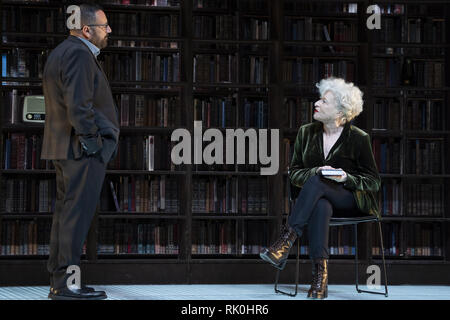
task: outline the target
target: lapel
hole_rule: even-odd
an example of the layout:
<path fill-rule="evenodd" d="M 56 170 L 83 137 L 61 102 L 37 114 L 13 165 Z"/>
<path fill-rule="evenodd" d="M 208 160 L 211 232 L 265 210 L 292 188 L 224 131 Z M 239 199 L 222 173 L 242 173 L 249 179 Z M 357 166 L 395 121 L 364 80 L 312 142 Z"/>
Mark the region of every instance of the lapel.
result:
<path fill-rule="evenodd" d="M 82 41 L 75 36 L 69 35 L 68 41 L 69 40 L 71 40 L 76 42 L 77 43 L 81 43 L 84 47 L 88 49 L 89 52 L 92 56 L 98 67 L 102 73 L 103 76 L 106 82 L 111 93 L 112 95 L 112 90 L 109 83 L 108 79 L 101 66 L 99 62 L 88 46 Z M 118 117 L 118 108 L 113 98 L 113 103 L 115 108 L 117 117 Z"/>
<path fill-rule="evenodd" d="M 344 128 L 340 135 L 338 139 L 332 147 L 327 156 L 327 158 L 324 157 L 323 142 L 323 126 L 321 122 L 318 122 L 318 124 L 316 128 L 315 133 L 314 139 L 320 153 L 321 158 L 325 161 L 331 159 L 335 152 L 338 151 L 341 146 L 348 136 L 350 132 L 350 125 L 351 125 L 348 121 L 344 126 Z"/>

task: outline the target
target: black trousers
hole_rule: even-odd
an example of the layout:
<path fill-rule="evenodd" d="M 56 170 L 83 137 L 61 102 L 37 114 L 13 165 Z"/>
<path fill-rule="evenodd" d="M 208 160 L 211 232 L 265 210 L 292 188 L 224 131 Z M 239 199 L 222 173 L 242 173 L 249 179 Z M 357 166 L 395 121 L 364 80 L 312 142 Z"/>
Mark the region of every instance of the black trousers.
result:
<path fill-rule="evenodd" d="M 300 237 L 303 233 L 304 228 L 307 226 L 308 230 L 309 250 L 309 254 L 311 259 L 323 258 L 328 259 L 329 255 L 328 241 L 329 231 L 329 224 L 331 216 L 340 217 L 349 217 L 366 216 L 358 208 L 352 192 L 344 188 L 342 184 L 318 175 L 309 178 L 302 188 L 291 213 L 288 220 L 288 224 L 295 230 Z"/>
<path fill-rule="evenodd" d="M 56 185 L 57 191 L 55 207 L 55 211 L 53 215 L 50 242 L 50 250 L 47 268 L 50 275 L 50 283 L 52 287 L 57 288 L 65 287 L 68 276 L 65 272 L 70 265 L 75 265 L 79 266 L 83 246 L 93 218 L 100 195 L 106 171 L 106 165 L 96 157 L 90 157 L 84 156 L 80 159 L 56 160 L 53 161 L 56 171 Z"/>

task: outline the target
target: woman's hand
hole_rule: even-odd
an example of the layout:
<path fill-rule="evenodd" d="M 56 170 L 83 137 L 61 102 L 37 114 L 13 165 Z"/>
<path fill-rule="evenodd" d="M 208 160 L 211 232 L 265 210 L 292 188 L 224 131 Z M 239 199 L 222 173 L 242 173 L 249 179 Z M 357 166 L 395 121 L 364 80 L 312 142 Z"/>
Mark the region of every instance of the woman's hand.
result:
<path fill-rule="evenodd" d="M 330 166 L 322 166 L 317 169 L 317 173 L 318 173 L 322 170 L 329 169 L 337 170 L 341 170 L 345 173 L 342 175 L 336 175 L 332 176 L 326 175 L 328 176 L 322 176 L 328 179 L 333 180 L 340 183 L 341 182 L 345 182 L 347 179 L 347 175 L 345 171 L 343 169 L 339 168 L 336 169 Z"/>

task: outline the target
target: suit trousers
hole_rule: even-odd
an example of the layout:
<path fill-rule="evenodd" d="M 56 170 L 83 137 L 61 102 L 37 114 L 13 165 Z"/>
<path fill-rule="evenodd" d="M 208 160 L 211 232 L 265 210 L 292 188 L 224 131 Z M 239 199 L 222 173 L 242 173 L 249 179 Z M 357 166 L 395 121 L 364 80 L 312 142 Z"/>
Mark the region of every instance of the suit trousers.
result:
<path fill-rule="evenodd" d="M 106 171 L 106 165 L 96 157 L 90 157 L 84 156 L 77 160 L 72 159 L 62 160 L 53 160 L 56 171 L 56 197 L 55 210 L 53 215 L 50 242 L 50 250 L 47 268 L 50 275 L 51 286 L 55 288 L 62 288 L 66 285 L 66 281 L 69 276 L 66 273 L 67 268 L 72 265 L 79 266 L 82 252 L 83 245 L 86 239 L 99 199 Z"/>
<path fill-rule="evenodd" d="M 311 259 L 316 259 L 321 258 L 328 259 L 329 255 L 328 241 L 329 237 L 329 224 L 332 216 L 339 217 L 351 217 L 366 216 L 367 214 L 362 213 L 358 208 L 352 192 L 344 188 L 342 184 L 318 175 L 309 178 L 302 188 L 292 210 L 287 222 L 297 233 L 300 238 L 304 229 L 307 225 L 309 246 L 309 254 Z"/>

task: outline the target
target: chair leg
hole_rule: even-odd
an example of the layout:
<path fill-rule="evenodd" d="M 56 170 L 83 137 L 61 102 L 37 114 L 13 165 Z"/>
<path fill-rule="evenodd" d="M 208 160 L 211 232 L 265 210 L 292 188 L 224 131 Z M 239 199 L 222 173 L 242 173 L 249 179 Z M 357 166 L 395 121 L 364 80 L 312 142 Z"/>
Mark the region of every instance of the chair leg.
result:
<path fill-rule="evenodd" d="M 357 227 L 359 225 L 355 224 L 354 225 L 354 237 L 355 255 L 355 272 L 356 282 L 355 280 L 356 286 L 356 290 L 359 294 L 361 291 L 358 286 L 359 286 L 359 269 L 358 262 L 359 264 L 358 255 L 358 245 L 357 238 L 358 240 Z"/>
<path fill-rule="evenodd" d="M 387 278 L 387 277 L 384 252 L 383 239 L 381 226 L 381 222 L 379 220 L 378 222 L 379 234 L 380 238 L 382 255 L 382 263 L 384 276 L 385 284 L 385 291 L 383 292 L 372 291 L 364 290 L 358 290 L 359 293 L 363 292 L 365 293 L 376 294 L 380 294 L 386 296 L 384 297 L 388 297 Z"/>
<path fill-rule="evenodd" d="M 382 260 L 384 277 L 385 285 L 385 297 L 388 297 L 387 276 L 386 266 L 385 259 L 384 249 L 383 242 L 382 230 L 380 221 L 378 221 L 379 232 L 380 236 L 381 245 L 382 255 Z"/>
<path fill-rule="evenodd" d="M 300 242 L 298 238 L 297 241 L 297 252 L 296 263 L 295 282 L 295 292 L 293 293 L 288 292 L 278 289 L 279 276 L 281 271 L 280 269 L 277 270 L 276 277 L 275 285 L 274 289 L 276 293 L 279 293 L 294 297 L 296 296 L 298 292 L 299 272 L 299 266 L 300 246 Z"/>

